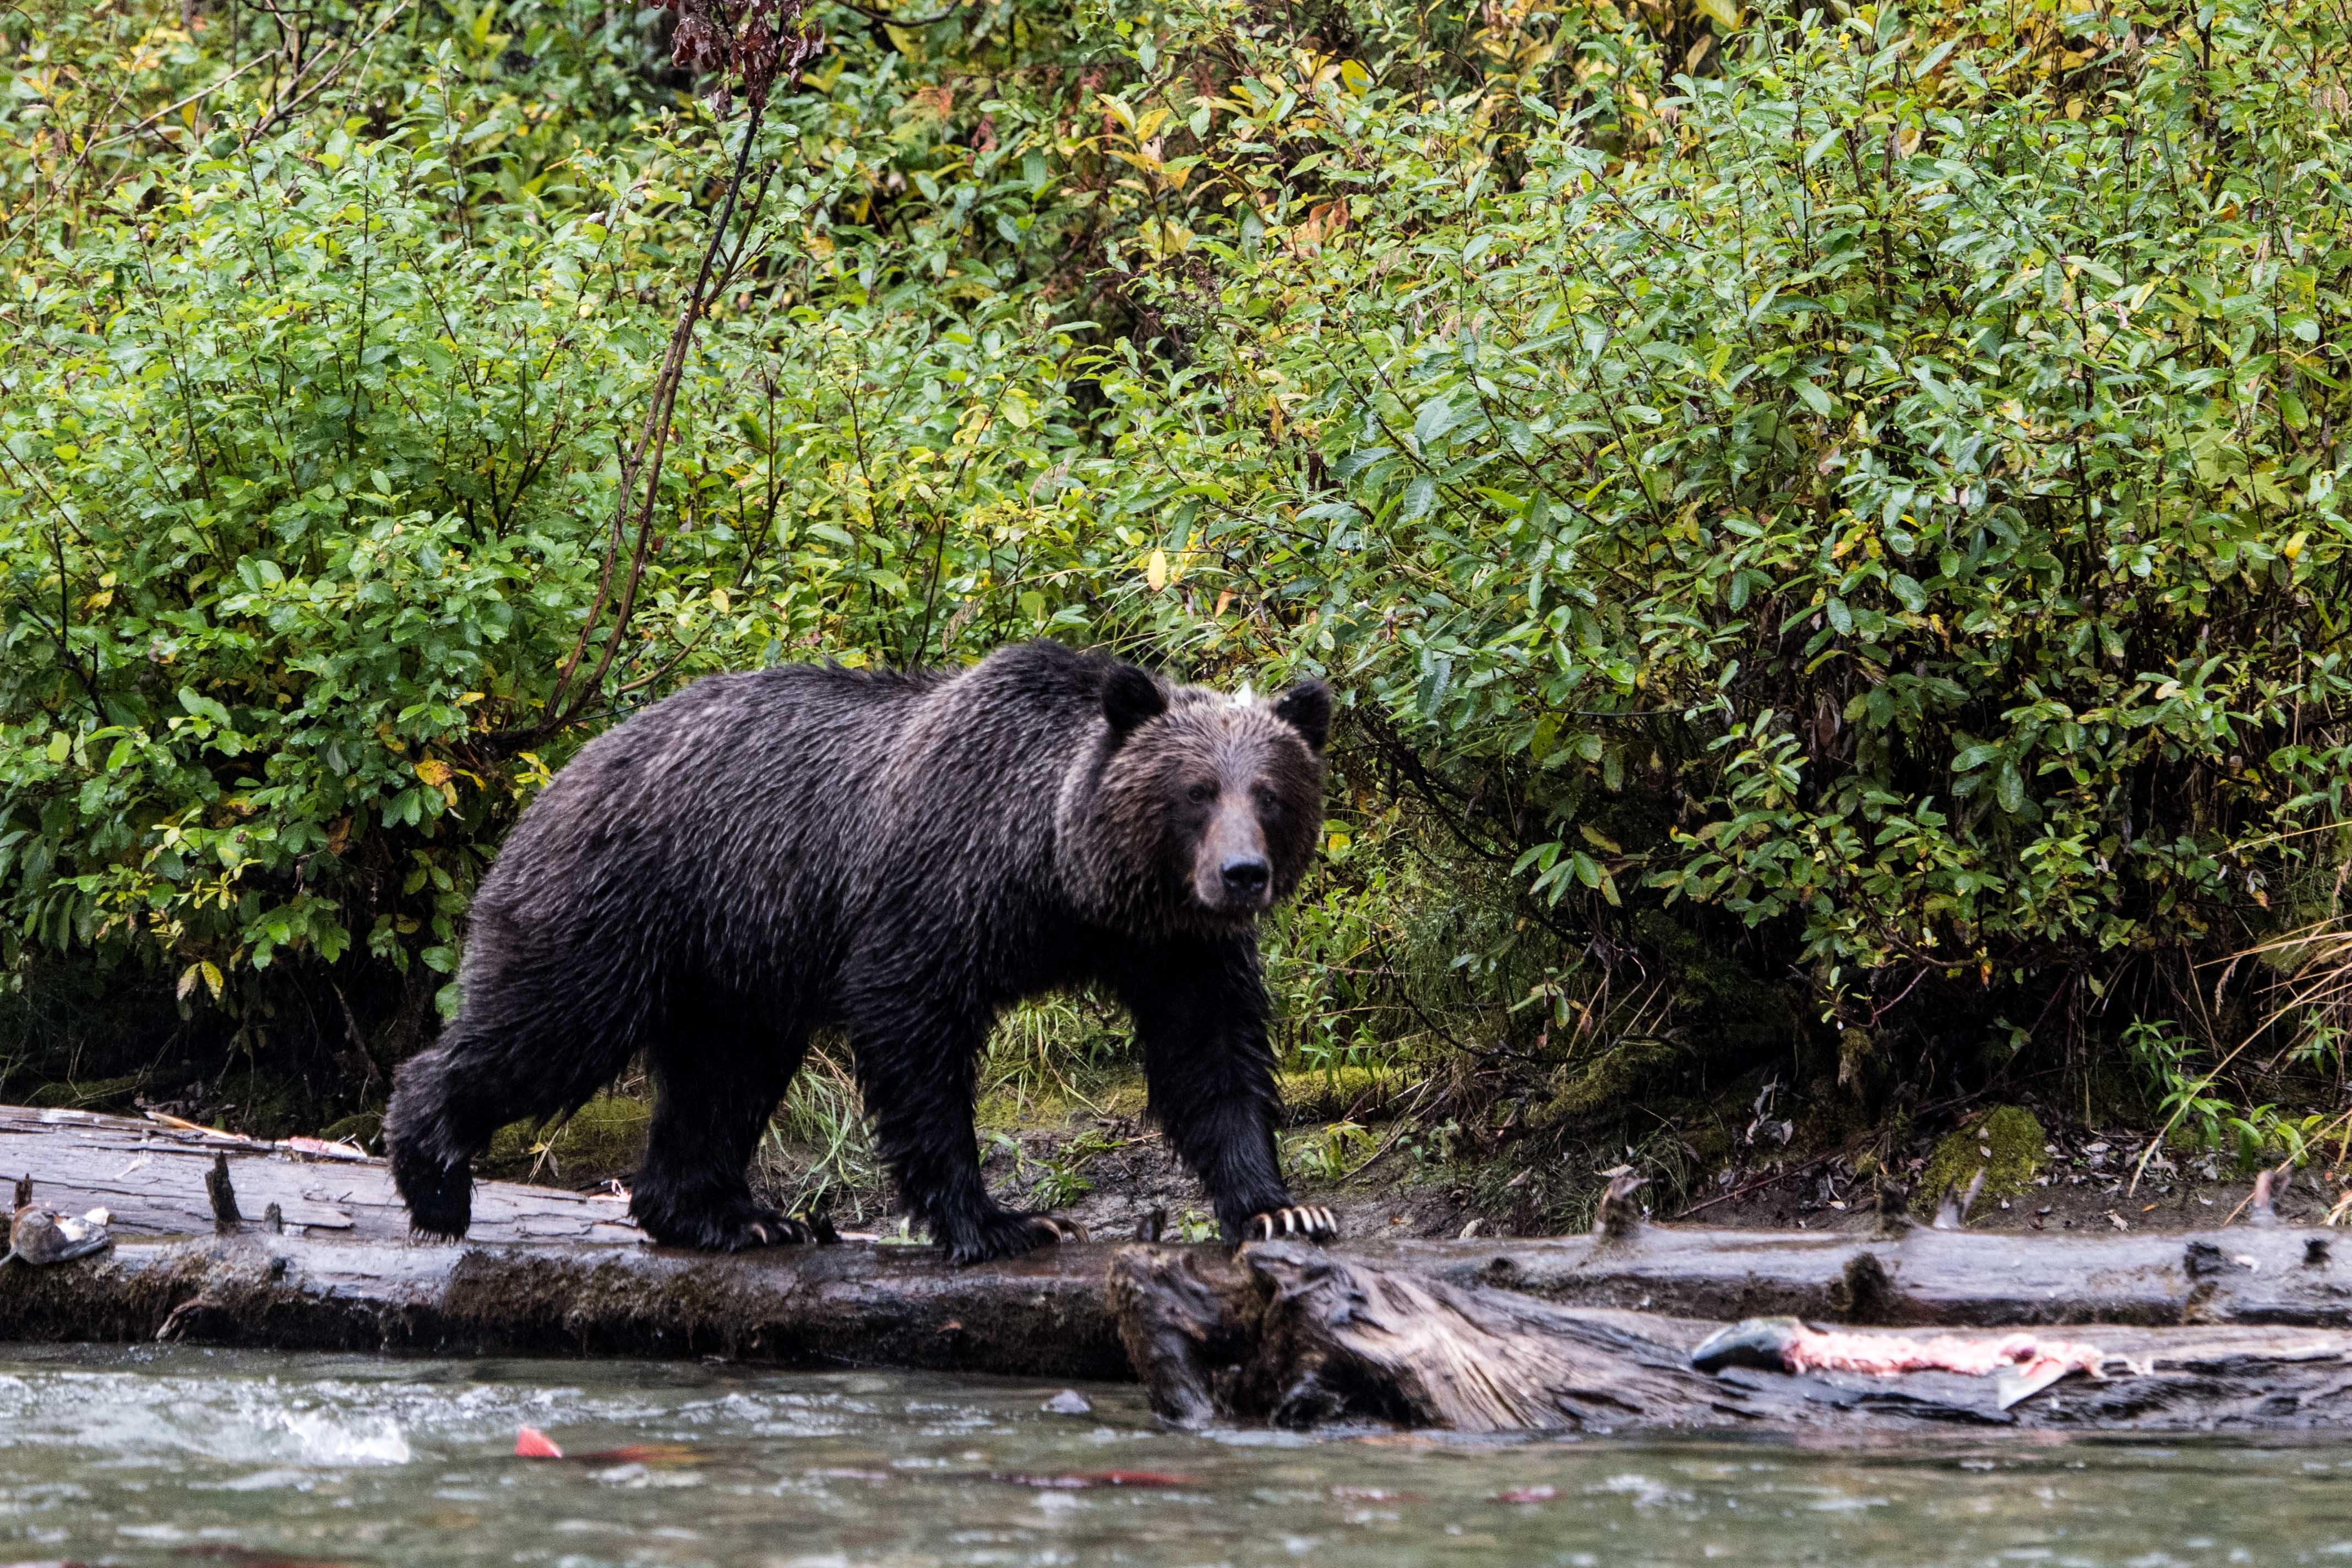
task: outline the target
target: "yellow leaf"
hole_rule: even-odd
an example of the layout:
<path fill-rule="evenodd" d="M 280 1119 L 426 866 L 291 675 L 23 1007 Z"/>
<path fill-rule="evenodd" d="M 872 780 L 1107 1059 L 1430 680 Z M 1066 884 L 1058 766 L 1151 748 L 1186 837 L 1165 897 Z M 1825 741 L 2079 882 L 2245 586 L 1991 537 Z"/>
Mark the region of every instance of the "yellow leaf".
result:
<path fill-rule="evenodd" d="M 447 784 L 453 773 L 449 764 L 437 759 L 427 759 L 415 764 L 415 772 L 419 780 L 429 787 L 438 789 Z"/>
<path fill-rule="evenodd" d="M 1167 584 L 1169 573 L 1169 563 L 1164 551 L 1156 548 L 1149 557 L 1146 567 L 1146 578 L 1154 593 L 1163 589 Z"/>
<path fill-rule="evenodd" d="M 1738 27 L 1739 22 L 1740 9 L 1738 0 L 1691 0 L 1695 10 L 1727 29 Z"/>
<path fill-rule="evenodd" d="M 2308 531 L 2298 531 L 2288 540 L 2283 547 L 2282 552 L 2285 559 L 2292 563 L 2297 561 L 2308 539 Z"/>
<path fill-rule="evenodd" d="M 200 970 L 202 977 L 213 998 L 217 1002 L 222 995 L 224 982 L 221 971 L 210 961 L 203 961 L 196 967 Z"/>
<path fill-rule="evenodd" d="M 710 592 L 709 598 L 714 608 L 720 616 L 729 613 L 730 605 L 730 596 L 725 587 L 714 587 Z"/>
<path fill-rule="evenodd" d="M 185 1001 L 201 978 L 202 964 L 191 963 L 179 979 L 176 989 L 177 999 Z"/>

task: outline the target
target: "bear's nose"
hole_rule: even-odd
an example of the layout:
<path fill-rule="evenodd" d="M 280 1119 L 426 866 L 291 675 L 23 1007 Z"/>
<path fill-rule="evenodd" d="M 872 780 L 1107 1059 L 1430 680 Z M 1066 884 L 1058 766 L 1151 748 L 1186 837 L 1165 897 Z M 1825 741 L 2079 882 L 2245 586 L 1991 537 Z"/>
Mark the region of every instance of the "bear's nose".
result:
<path fill-rule="evenodd" d="M 1265 860 L 1254 857 L 1242 857 L 1224 860 L 1221 868 L 1223 886 L 1229 896 L 1254 899 L 1264 891 L 1268 882 L 1269 871 Z"/>

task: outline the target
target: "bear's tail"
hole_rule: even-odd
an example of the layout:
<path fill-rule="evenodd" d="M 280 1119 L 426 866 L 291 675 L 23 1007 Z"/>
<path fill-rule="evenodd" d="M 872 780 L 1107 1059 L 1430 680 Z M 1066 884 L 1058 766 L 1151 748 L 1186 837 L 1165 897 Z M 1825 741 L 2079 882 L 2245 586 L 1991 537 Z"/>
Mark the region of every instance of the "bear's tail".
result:
<path fill-rule="evenodd" d="M 528 1064 L 520 1054 L 467 1031 L 461 1017 L 436 1046 L 415 1056 L 399 1068 L 383 1129 L 393 1177 L 417 1232 L 455 1240 L 463 1237 L 470 1224 L 472 1163 L 499 1129 L 515 1121 L 574 1112 L 616 1074 L 628 1054 L 625 1043 L 611 1060 L 574 1054 L 555 1068 L 544 1056 Z"/>

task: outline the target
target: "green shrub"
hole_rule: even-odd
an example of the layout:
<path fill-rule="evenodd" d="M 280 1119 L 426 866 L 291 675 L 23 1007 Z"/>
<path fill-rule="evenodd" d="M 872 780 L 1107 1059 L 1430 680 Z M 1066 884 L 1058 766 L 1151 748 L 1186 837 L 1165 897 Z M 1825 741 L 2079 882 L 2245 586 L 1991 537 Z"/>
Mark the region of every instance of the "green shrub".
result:
<path fill-rule="evenodd" d="M 1328 71 L 1277 99 L 1264 75 L 1218 100 L 1241 218 L 1147 275 L 1222 392 L 1210 433 L 1128 445 L 1138 471 L 1192 485 L 1163 531 L 1166 546 L 1280 583 L 1299 647 L 1339 673 L 1460 791 L 1512 798 L 1533 889 L 1590 909 L 1658 897 L 1791 931 L 1830 1009 L 1857 1023 L 1926 977 L 1969 986 L 2127 950 L 2195 950 L 2263 916 L 2308 854 L 2340 855 L 2347 773 L 2347 568 L 2342 324 L 2347 268 L 2342 25 L 2318 5 L 2221 5 L 2201 31 L 2086 10 L 2062 16 L 2067 72 L 2051 78 L 2000 8 L 1962 9 L 1926 33 L 1887 8 L 1759 18 L 1654 101 L 1635 85 L 1663 66 L 1652 43 L 1587 35 L 1579 103 L 1424 99 L 1408 82 Z M 1287 185 L 1269 191 L 1249 144 L 1287 138 Z M 1137 379 L 1124 395 L 1175 407 L 1188 383 Z"/>
<path fill-rule="evenodd" d="M 0 963 L 140 963 L 256 1030 L 352 1033 L 357 974 L 450 972 L 467 889 L 521 804 L 586 734 L 698 673 L 797 658 L 954 662 L 1024 635 L 1108 644 L 1191 674 L 1264 684 L 1318 668 L 1349 695 L 1330 863 L 1269 944 L 1292 1068 L 1328 1075 L 1386 1067 L 1397 1043 L 1579 1115 L 1695 1054 L 1645 987 L 1610 988 L 1647 954 L 1718 998 L 1793 973 L 1851 1040 L 1877 1050 L 2008 989 L 2225 950 L 2347 855 L 2344 474 L 2345 26 L 2315 0 L 2224 0 L 2192 18 L 2007 4 L 1727 14 L 1643 5 L 1326 6 L 1277 17 L 1217 0 L 1106 9 L 1016 0 L 894 30 L 844 25 L 802 89 L 777 99 L 687 370 L 635 576 L 619 476 L 743 132 L 660 66 L 645 16 L 583 4 L 320 8 L 340 37 L 376 38 L 299 103 L 230 63 L 290 43 L 255 10 L 36 3 L 0 20 L 12 69 L 0 163 L 13 279 L 0 373 Z M 1770 1022 L 1722 1049 L 1748 1064 L 1787 1044 L 1776 1007 Z M 282 1007 L 261 983 L 294 967 L 319 983 Z"/>

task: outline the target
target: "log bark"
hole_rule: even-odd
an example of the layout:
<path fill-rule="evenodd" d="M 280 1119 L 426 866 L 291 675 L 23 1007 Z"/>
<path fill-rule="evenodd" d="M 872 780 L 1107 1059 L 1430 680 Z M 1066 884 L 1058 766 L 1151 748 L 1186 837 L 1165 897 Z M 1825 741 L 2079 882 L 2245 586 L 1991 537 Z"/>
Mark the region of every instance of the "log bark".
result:
<path fill-rule="evenodd" d="M 1131 1375 L 1103 1304 L 1107 1248 L 1050 1249 L 1003 1264 L 949 1269 L 930 1247 L 843 1245 L 723 1257 L 653 1247 L 614 1199 L 499 1182 L 477 1186 L 472 1233 L 463 1245 L 413 1240 L 384 1163 L 92 1113 L 0 1107 L 0 1178 L 28 1174 L 40 1205 L 76 1214 L 101 1205 L 112 1211 L 117 1245 L 109 1254 L 51 1268 L 0 1268 L 0 1341 L 168 1341 L 286 1349 L 677 1356 L 715 1354 L 790 1365 L 874 1365 L 1123 1380 Z M 222 1159 L 244 1215 L 278 1209 L 284 1232 L 250 1219 L 217 1228 L 208 1176 Z"/>
<path fill-rule="evenodd" d="M 1948 1372 L 1791 1373 L 1737 1367 L 1708 1374 L 1693 1369 L 1689 1352 L 1718 1325 L 1638 1311 L 1560 1306 L 1528 1295 L 1403 1273 L 1288 1242 L 1254 1244 L 1232 1260 L 1139 1245 L 1114 1258 L 1109 1293 L 1127 1352 L 1159 1413 L 1181 1425 L 1262 1420 L 1293 1427 L 1365 1420 L 1472 1432 L 1675 1428 L 1899 1430 L 1953 1425 L 2109 1431 L 2266 1430 L 2352 1426 L 2352 1332 L 2241 1326 L 2148 1328 L 2105 1323 L 2067 1332 L 2139 1367 L 2098 1382 L 2077 1376 L 2004 1409 L 2000 1380 Z"/>
<path fill-rule="evenodd" d="M 2195 1236 L 1998 1237 L 1914 1229 L 1894 1237 L 1635 1227 L 1621 1237 L 1468 1242 L 1368 1241 L 1315 1253 L 1289 1244 L 1252 1247 L 1237 1264 L 1220 1248 L 1054 1247 L 1010 1263 L 951 1269 L 931 1247 L 864 1244 L 718 1257 L 652 1247 L 614 1200 L 497 1182 L 477 1188 L 475 1233 L 463 1246 L 414 1241 L 382 1162 L 91 1113 L 0 1108 L 0 1181 L 29 1176 L 36 1203 L 65 1213 L 109 1207 L 119 1242 L 110 1254 L 49 1268 L 0 1268 L 0 1340 L 171 1340 L 274 1348 L 499 1353 L 724 1355 L 780 1364 L 895 1366 L 1066 1379 L 1144 1377 L 1165 1413 L 1181 1420 L 1384 1418 L 1472 1427 L 1771 1425 L 1958 1419 L 2130 1426 L 2333 1424 L 2345 1351 L 2333 1335 L 2277 1331 L 2352 1329 L 2352 1295 L 2326 1230 L 2242 1227 Z M 2163 1378 L 2054 1388 L 2005 1417 L 1979 1379 L 1799 1380 L 1754 1372 L 1704 1379 L 1686 1366 L 1687 1349 L 1725 1321 L 1774 1313 L 1885 1326 L 2095 1324 L 2103 1349 L 2158 1356 Z M 244 1218 L 219 1230 L 207 1179 L 218 1159 Z"/>

